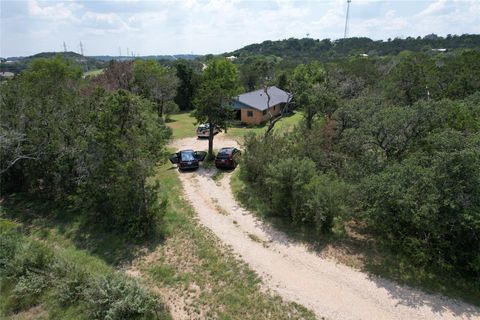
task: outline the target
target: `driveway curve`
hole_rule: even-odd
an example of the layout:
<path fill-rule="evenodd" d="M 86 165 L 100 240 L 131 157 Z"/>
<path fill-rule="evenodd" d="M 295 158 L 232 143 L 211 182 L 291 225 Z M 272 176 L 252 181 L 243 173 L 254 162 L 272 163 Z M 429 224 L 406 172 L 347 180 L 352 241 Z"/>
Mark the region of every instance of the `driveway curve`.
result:
<path fill-rule="evenodd" d="M 275 229 L 266 222 L 259 220 L 250 212 L 242 208 L 233 197 L 230 186 L 231 173 L 226 173 L 220 181 L 213 181 L 212 176 L 217 170 L 201 168 L 195 172 L 179 172 L 186 198 L 195 210 L 201 223 L 213 231 L 220 240 L 227 245 L 260 276 L 265 287 L 271 289 L 287 300 L 296 302 L 314 311 L 317 316 L 334 319 L 480 319 L 480 308 L 438 295 L 430 294 L 377 277 L 368 274 L 322 257 L 310 251 L 302 244 L 291 240 L 282 232 Z M 170 146 L 179 149 L 191 148 L 197 150 L 206 150 L 209 141 L 192 138 L 175 140 Z M 220 134 L 215 137 L 214 147 L 239 146 L 238 142 Z"/>

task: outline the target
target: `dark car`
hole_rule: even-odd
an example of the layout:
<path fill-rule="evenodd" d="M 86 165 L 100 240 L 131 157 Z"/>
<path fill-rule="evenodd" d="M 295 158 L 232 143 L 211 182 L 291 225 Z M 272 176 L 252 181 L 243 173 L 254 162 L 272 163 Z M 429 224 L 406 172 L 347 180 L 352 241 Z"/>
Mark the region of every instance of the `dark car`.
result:
<path fill-rule="evenodd" d="M 237 165 L 241 154 L 240 150 L 237 149 L 233 147 L 226 147 L 228 148 L 224 148 L 220 149 L 215 159 L 215 166 L 218 168 L 227 168 L 234 169 Z"/>
<path fill-rule="evenodd" d="M 177 164 L 180 170 L 185 169 L 197 169 L 199 166 L 199 162 L 204 160 L 207 153 L 203 151 L 186 150 L 182 150 L 174 154 L 170 158 L 171 164 Z"/>

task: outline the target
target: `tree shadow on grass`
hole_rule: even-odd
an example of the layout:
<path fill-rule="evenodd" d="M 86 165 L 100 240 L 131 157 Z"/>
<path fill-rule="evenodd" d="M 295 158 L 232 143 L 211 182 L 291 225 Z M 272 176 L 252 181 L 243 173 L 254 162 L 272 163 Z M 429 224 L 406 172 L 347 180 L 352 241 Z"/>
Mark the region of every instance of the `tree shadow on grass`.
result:
<path fill-rule="evenodd" d="M 35 197 L 30 194 L 16 194 L 4 198 L 2 202 L 3 211 L 0 216 L 9 219 L 16 221 L 22 224 L 23 231 L 34 236 L 46 239 L 51 235 L 58 234 L 73 244 L 76 248 L 87 251 L 91 254 L 98 257 L 110 265 L 116 267 L 129 264 L 136 258 L 153 250 L 164 241 L 159 231 L 141 240 L 132 238 L 123 233 L 105 227 L 89 218 L 73 206 L 62 206 L 56 203 Z"/>

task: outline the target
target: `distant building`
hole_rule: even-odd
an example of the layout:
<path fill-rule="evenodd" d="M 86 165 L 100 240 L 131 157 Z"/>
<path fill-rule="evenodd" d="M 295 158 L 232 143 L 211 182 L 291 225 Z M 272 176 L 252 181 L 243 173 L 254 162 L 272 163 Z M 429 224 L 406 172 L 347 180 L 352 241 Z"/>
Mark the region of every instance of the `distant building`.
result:
<path fill-rule="evenodd" d="M 445 52 L 448 50 L 445 48 L 439 48 L 437 49 L 432 49 L 432 51 L 439 52 Z"/>
<path fill-rule="evenodd" d="M 358 56 L 364 57 L 368 57 L 370 55 L 363 53 Z"/>
<path fill-rule="evenodd" d="M 291 99 L 291 94 L 278 88 L 275 85 L 267 88 L 268 95 L 270 96 L 270 101 L 268 104 L 268 98 L 264 88 L 250 92 L 242 94 L 235 98 L 234 101 L 233 107 L 236 112 L 236 119 L 246 124 L 259 124 L 268 120 L 273 117 L 278 116 L 287 102 Z"/>
<path fill-rule="evenodd" d="M 237 57 L 232 55 L 233 56 L 226 57 L 227 60 L 233 61 L 237 59 Z"/>
<path fill-rule="evenodd" d="M 0 77 L 5 78 L 10 78 L 14 77 L 15 74 L 12 72 L 0 72 Z"/>

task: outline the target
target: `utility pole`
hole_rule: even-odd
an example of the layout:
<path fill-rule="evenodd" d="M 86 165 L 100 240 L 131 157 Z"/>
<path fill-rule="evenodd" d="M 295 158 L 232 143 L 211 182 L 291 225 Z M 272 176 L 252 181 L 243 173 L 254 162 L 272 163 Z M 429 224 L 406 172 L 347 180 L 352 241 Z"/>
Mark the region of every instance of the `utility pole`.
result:
<path fill-rule="evenodd" d="M 119 58 L 123 57 L 122 56 L 122 51 L 120 46 L 119 48 Z"/>
<path fill-rule="evenodd" d="M 349 14 L 349 9 L 351 1 L 352 0 L 347 0 L 347 4 L 346 17 L 345 24 L 344 35 L 344 39 L 347 38 L 348 30 Z"/>

